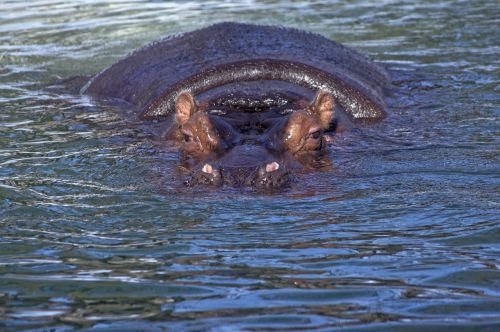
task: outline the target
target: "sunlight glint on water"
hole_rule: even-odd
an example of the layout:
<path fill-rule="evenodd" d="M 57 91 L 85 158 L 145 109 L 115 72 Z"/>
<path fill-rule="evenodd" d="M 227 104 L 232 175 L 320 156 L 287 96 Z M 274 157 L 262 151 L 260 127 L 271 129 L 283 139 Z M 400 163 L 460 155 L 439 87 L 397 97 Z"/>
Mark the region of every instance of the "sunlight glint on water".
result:
<path fill-rule="evenodd" d="M 408 331 L 411 326 L 433 330 L 494 330 L 500 327 L 499 221 L 499 38 L 497 2 L 423 1 L 320 1 L 304 2 L 244 1 L 210 2 L 77 1 L 0 1 L 0 244 L 0 326 L 8 330 L 50 328 L 59 331 L 76 329 L 259 330 L 329 330 L 342 327 L 354 329 Z M 331 150 L 332 170 L 302 175 L 291 189 L 279 194 L 265 195 L 242 189 L 210 190 L 184 187 L 177 171 L 177 153 L 170 147 L 156 144 L 149 128 L 134 124 L 116 109 L 96 105 L 85 96 L 43 88 L 49 83 L 69 76 L 95 74 L 135 49 L 160 38 L 227 20 L 290 26 L 322 34 L 387 63 L 392 70 L 397 93 L 390 96 L 391 114 L 384 122 L 340 135 Z"/>

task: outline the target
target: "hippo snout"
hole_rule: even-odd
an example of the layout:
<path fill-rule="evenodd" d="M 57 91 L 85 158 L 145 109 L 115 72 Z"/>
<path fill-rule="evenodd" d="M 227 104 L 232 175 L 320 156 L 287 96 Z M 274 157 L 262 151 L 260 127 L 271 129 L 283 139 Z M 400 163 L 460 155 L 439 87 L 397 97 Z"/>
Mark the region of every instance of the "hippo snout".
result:
<path fill-rule="evenodd" d="M 268 163 L 259 167 L 252 181 L 251 185 L 257 188 L 264 189 L 283 188 L 290 184 L 291 180 L 291 174 L 289 170 L 284 165 L 274 161 L 275 162 Z"/>
<path fill-rule="evenodd" d="M 199 185 L 220 186 L 225 185 L 233 187 L 238 187 L 249 186 L 258 189 L 276 189 L 285 187 L 291 182 L 291 176 L 289 170 L 281 163 L 277 161 L 268 162 L 256 167 L 230 166 L 223 166 L 213 163 L 206 163 L 193 172 L 190 178 L 186 182 L 187 185 Z"/>
<path fill-rule="evenodd" d="M 221 169 L 218 167 L 216 167 L 209 163 L 205 163 L 202 167 L 193 171 L 191 177 L 187 180 L 185 182 L 186 185 L 191 186 L 200 184 L 202 185 L 221 186 L 223 183 L 223 179 Z"/>

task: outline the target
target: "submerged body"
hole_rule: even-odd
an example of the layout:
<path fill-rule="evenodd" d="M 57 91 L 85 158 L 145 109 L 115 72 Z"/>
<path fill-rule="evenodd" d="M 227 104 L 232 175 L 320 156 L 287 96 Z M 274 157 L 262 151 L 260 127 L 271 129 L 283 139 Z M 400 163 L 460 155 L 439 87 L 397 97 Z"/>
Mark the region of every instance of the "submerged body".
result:
<path fill-rule="evenodd" d="M 140 117 L 145 120 L 166 120 L 169 124 L 164 138 L 179 142 L 183 163 L 194 172 L 190 183 L 245 185 L 261 187 L 281 187 L 289 183 L 293 168 L 312 164 L 321 156 L 335 129 L 331 124 L 343 114 L 349 121 L 382 119 L 385 115 L 384 91 L 390 86 L 389 76 L 383 68 L 364 56 L 324 37 L 292 29 L 233 23 L 222 23 L 182 35 L 168 38 L 137 51 L 98 74 L 83 87 L 82 92 L 100 99 L 125 101 L 137 108 Z"/>

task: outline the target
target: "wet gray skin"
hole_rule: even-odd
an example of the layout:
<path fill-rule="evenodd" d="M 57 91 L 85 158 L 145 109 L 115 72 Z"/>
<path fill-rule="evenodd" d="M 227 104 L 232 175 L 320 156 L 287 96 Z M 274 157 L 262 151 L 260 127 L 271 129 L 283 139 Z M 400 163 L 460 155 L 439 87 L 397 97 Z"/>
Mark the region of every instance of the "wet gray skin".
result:
<path fill-rule="evenodd" d="M 324 90 L 331 94 L 339 105 L 354 119 L 382 119 L 385 115 L 384 91 L 390 88 L 390 77 L 385 69 L 365 56 L 341 44 L 321 36 L 294 29 L 229 22 L 215 25 L 177 36 L 171 36 L 138 50 L 94 76 L 82 89 L 83 93 L 101 99 L 124 100 L 140 108 L 140 118 L 148 119 L 168 118 L 175 108 L 175 101 L 181 92 L 188 92 L 196 96 L 215 88 L 245 81 L 272 81 L 275 88 L 277 81 L 287 82 L 313 91 Z"/>
<path fill-rule="evenodd" d="M 334 107 L 343 115 L 335 114 L 336 121 L 343 117 L 349 122 L 381 120 L 386 116 L 384 93 L 390 89 L 390 78 L 385 69 L 363 55 L 340 44 L 320 36 L 293 29 L 234 23 L 222 23 L 178 36 L 166 38 L 139 50 L 102 71 L 85 84 L 80 92 L 102 100 L 124 101 L 135 107 L 141 120 L 165 121 L 168 128 L 165 138 L 180 144 L 181 163 L 192 173 L 187 185 L 199 184 L 282 188 L 291 183 L 295 169 L 307 167 L 319 157 L 327 139 L 324 133 L 333 130 L 331 123 L 334 118 Z"/>

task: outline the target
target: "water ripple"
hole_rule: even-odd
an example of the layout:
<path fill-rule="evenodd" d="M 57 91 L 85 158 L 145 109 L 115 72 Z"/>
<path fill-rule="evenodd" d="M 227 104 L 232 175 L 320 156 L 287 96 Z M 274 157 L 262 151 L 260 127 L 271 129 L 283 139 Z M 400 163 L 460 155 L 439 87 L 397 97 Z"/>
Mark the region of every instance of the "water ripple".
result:
<path fill-rule="evenodd" d="M 500 329 L 498 215 L 500 198 L 498 104 L 499 60 L 497 3 L 493 1 L 470 2 L 458 1 L 251 1 L 58 1 L 38 0 L 30 2 L 2 1 L 0 15 L 0 290 L 0 327 L 19 330 L 206 330 L 381 330 L 495 330 Z M 136 123 L 131 115 L 110 107 L 102 106 L 77 93 L 79 83 L 137 48 L 167 35 L 229 20 L 292 26 L 320 33 L 357 49 L 386 64 L 392 72 L 396 91 L 390 96 L 391 112 L 383 123 L 355 128 L 338 136 L 330 152 L 331 162 L 322 172 L 298 174 L 297 183 L 284 193 L 264 195 L 242 189 L 210 190 L 182 187 L 176 150 L 154 139 L 156 128 Z M 70 78 L 70 91 L 63 88 L 61 79 Z"/>

